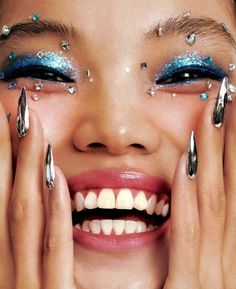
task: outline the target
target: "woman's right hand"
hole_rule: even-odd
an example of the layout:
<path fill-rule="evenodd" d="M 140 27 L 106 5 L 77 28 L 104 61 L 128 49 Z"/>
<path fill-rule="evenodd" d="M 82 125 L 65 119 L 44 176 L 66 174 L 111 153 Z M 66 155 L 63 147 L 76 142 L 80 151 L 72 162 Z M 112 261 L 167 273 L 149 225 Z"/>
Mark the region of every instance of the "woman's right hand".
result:
<path fill-rule="evenodd" d="M 50 191 L 44 194 L 45 188 L 43 178 L 45 151 L 45 145 L 42 128 L 38 116 L 34 111 L 30 110 L 30 128 L 27 136 L 21 138 L 17 155 L 15 176 L 13 181 L 12 164 L 12 157 L 10 131 L 4 110 L 0 105 L 0 195 L 0 249 L 1 253 L 0 262 L 0 289 L 75 289 L 73 274 L 73 245 L 71 211 L 71 206 L 69 193 L 66 181 L 61 171 L 56 167 L 56 180 L 55 187 Z M 45 203 L 45 195 L 48 199 Z"/>

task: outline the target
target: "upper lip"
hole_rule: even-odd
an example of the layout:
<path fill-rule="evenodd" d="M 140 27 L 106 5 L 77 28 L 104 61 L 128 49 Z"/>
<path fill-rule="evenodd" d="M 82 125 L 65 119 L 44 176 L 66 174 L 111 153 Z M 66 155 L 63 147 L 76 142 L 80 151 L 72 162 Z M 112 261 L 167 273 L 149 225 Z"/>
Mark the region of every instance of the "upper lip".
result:
<path fill-rule="evenodd" d="M 67 179 L 68 184 L 72 199 L 73 199 L 75 193 L 79 191 L 93 189 L 98 188 L 127 188 L 146 191 L 158 194 L 159 193 L 170 194 L 170 187 L 167 182 L 160 178 L 148 175 L 141 172 L 121 169 L 108 169 L 104 170 L 94 170 L 83 173 L 77 176 L 73 176 Z"/>

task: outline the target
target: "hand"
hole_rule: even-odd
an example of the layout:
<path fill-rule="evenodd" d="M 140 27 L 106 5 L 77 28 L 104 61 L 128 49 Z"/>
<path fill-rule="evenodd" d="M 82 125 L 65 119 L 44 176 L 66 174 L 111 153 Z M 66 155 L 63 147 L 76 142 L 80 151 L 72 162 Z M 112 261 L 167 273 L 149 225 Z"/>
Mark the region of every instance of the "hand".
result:
<path fill-rule="evenodd" d="M 164 289 L 236 289 L 236 284 L 236 173 L 236 135 L 235 131 L 236 119 L 236 108 L 235 104 L 228 105 L 226 112 L 230 117 L 228 119 L 228 126 L 224 125 L 221 129 L 217 128 L 212 125 L 212 115 L 214 107 L 214 102 L 212 99 L 206 106 L 200 122 L 197 129 L 196 136 L 199 163 L 197 176 L 195 180 L 190 180 L 186 175 L 186 154 L 181 157 L 180 161 L 175 174 L 172 192 L 171 238 L 169 264 L 169 273 L 165 284 Z"/>
<path fill-rule="evenodd" d="M 17 156 L 17 164 L 14 182 L 12 182 L 12 170 L 10 134 L 8 125 L 3 108 L 0 105 L 0 157 L 1 161 L 0 168 L 1 199 L 0 206 L 0 246 L 1 250 L 0 269 L 0 288 L 7 289 L 61 289 L 72 289 L 76 288 L 74 284 L 73 275 L 73 244 L 72 231 L 71 208 L 70 199 L 66 181 L 61 171 L 56 167 L 56 183 L 54 189 L 45 194 L 48 198 L 48 204 L 46 207 L 43 195 L 43 169 L 45 157 L 43 131 L 39 119 L 34 111 L 30 110 L 30 129 L 28 135 L 21 139 Z"/>

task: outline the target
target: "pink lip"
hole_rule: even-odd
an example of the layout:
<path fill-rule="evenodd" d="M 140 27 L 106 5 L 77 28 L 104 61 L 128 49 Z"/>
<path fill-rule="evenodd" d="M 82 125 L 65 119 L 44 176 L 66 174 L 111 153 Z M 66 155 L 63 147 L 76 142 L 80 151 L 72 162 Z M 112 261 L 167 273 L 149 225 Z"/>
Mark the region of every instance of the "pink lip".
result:
<path fill-rule="evenodd" d="M 83 173 L 77 176 L 71 177 L 67 180 L 71 195 L 72 200 L 76 192 L 85 190 L 101 188 L 127 188 L 139 190 L 143 190 L 147 192 L 157 193 L 163 193 L 166 195 L 170 195 L 170 186 L 163 180 L 140 172 L 114 169 L 108 170 L 96 170 Z M 89 248 L 97 251 L 110 252 L 116 252 L 144 246 L 148 243 L 154 242 L 166 232 L 169 222 L 167 221 L 160 227 L 151 232 L 117 236 L 112 235 L 110 236 L 100 235 L 84 232 L 75 228 L 73 230 L 73 235 L 75 242 Z"/>
<path fill-rule="evenodd" d="M 67 181 L 71 194 L 72 198 L 75 192 L 89 189 L 102 188 L 127 188 L 146 191 L 155 193 L 159 192 L 163 192 L 168 195 L 170 194 L 170 188 L 168 184 L 163 180 L 159 178 L 153 177 L 140 172 L 113 169 L 108 170 L 96 170 L 87 172 L 80 175 L 71 177 Z"/>

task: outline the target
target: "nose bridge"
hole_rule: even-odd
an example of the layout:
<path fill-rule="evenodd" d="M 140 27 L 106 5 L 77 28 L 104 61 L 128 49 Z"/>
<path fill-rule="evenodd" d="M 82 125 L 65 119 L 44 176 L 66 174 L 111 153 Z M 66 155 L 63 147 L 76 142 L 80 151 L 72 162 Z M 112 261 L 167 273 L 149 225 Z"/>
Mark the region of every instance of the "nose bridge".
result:
<path fill-rule="evenodd" d="M 148 115 L 148 111 L 144 110 L 146 99 L 143 87 L 134 75 L 131 75 L 130 67 L 124 65 L 120 67 L 120 71 L 107 71 L 103 74 L 101 74 L 99 79 L 90 90 L 90 94 L 87 96 L 89 100 L 86 105 L 86 109 L 84 112 L 83 121 L 78 124 L 74 140 L 75 146 L 82 151 L 89 151 L 96 148 L 105 149 L 115 154 L 125 153 L 130 150 L 150 152 L 156 149 L 159 144 L 159 137 L 154 124 L 150 119 Z"/>

